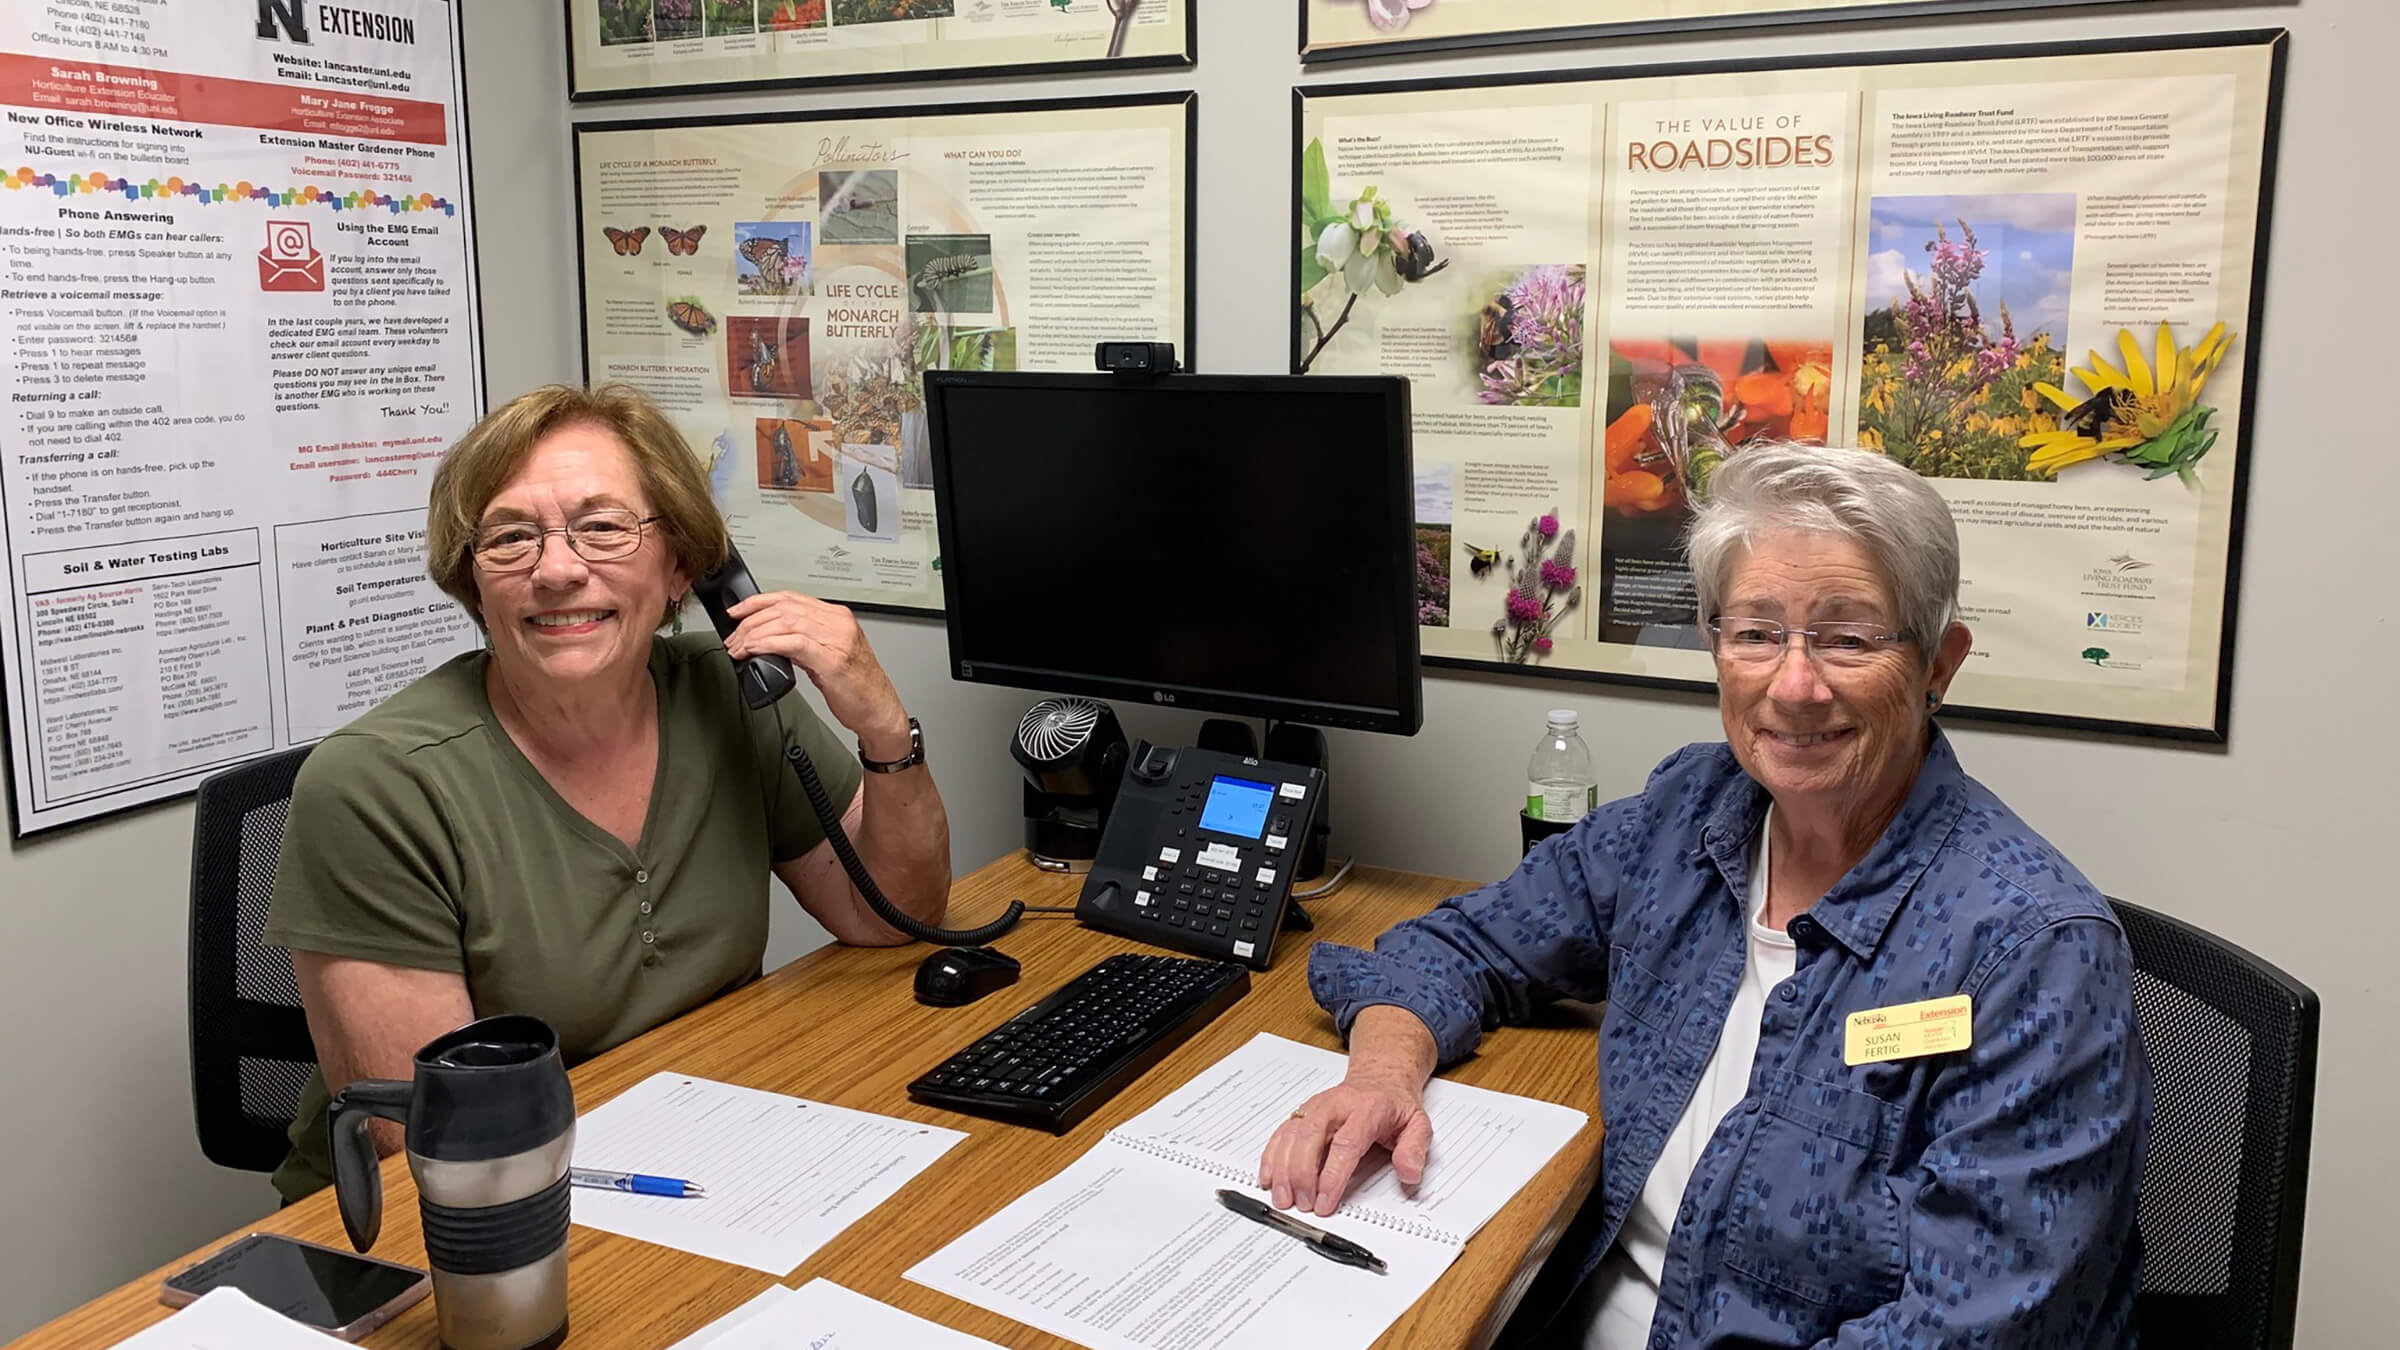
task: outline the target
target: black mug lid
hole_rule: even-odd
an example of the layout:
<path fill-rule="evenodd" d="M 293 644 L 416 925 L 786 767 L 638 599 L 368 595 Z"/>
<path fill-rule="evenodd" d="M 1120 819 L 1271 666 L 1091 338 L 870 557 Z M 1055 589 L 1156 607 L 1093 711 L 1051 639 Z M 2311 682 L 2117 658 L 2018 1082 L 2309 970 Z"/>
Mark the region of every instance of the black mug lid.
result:
<path fill-rule="evenodd" d="M 576 1113 L 555 1030 L 538 1017 L 510 1014 L 479 1019 L 432 1040 L 415 1055 L 415 1090 L 407 1127 L 407 1147 L 419 1156 L 442 1161 L 481 1161 L 521 1154 L 557 1139 L 570 1129 Z"/>

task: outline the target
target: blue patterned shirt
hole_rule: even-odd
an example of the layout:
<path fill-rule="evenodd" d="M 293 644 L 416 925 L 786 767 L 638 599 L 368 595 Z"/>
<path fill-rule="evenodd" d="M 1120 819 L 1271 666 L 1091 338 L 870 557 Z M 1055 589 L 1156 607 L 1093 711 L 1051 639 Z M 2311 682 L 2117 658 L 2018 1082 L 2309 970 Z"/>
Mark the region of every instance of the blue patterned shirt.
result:
<path fill-rule="evenodd" d="M 1717 1125 L 1684 1192 L 1670 1237 L 1649 1350 L 1728 1350 L 1732 1347 L 1986 1347 L 2015 1350 L 2130 1346 L 2141 1250 L 2133 1224 L 2152 1088 L 2133 1013 L 2130 951 L 2102 894 L 1988 790 L 1965 775 L 1938 728 L 1906 803 L 1867 856 L 1791 926 L 1800 969 L 1770 995 L 1746 1098 Z M 1587 1277 L 1611 1248 L 1712 1054 L 1743 973 L 1751 851 L 1768 799 L 1724 744 L 1690 746 L 1661 764 L 1639 796 L 1610 803 L 1533 851 L 1515 873 L 1388 930 L 1369 952 L 1321 943 L 1310 953 L 1311 988 L 1345 1033 L 1362 1007 L 1390 1003 L 1412 1010 L 1433 1031 L 1444 1064 L 1470 1054 L 1482 1032 L 1554 999 L 1608 1000 L 1599 1040 L 1603 1160 L 1595 1241 L 1578 1258 Z M 1962 1052 L 1848 1066 L 1843 1031 L 1850 1013 L 1963 993 L 1972 998 L 1972 1047 Z"/>

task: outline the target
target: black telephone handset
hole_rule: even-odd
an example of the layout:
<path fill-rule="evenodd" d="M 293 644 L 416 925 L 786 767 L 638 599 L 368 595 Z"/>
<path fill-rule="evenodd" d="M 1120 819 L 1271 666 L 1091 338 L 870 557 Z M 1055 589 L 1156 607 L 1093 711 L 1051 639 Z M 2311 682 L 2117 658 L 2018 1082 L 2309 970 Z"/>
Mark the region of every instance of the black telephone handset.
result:
<path fill-rule="evenodd" d="M 721 568 L 695 584 L 694 591 L 721 637 L 729 637 L 739 623 L 727 613 L 733 605 L 760 593 L 739 555 L 729 543 L 727 560 Z M 754 711 L 776 703 L 796 686 L 796 676 L 787 658 L 774 654 L 761 654 L 735 662 L 745 703 Z"/>
<path fill-rule="evenodd" d="M 918 940 L 953 946 L 977 946 L 1013 929 L 1025 910 L 1021 901 L 1013 901 L 999 919 L 972 930 L 950 930 L 926 924 L 892 906 L 865 867 L 841 823 L 841 807 L 833 802 L 810 758 L 796 746 L 786 746 L 785 759 L 795 773 L 828 841 L 860 896 L 885 924 Z M 729 637 L 740 624 L 728 612 L 734 604 L 760 593 L 744 562 L 729 541 L 724 565 L 694 584 L 694 592 L 721 637 Z M 774 708 L 797 684 L 791 663 L 779 654 L 763 653 L 734 662 L 745 702 L 751 709 Z"/>

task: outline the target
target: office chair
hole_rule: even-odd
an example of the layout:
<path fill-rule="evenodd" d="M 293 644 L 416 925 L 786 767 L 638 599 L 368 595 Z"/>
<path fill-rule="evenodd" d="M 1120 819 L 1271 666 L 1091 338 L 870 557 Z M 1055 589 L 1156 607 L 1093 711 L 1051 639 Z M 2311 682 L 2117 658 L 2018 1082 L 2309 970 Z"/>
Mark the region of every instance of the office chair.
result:
<path fill-rule="evenodd" d="M 2166 915 L 2111 898 L 2134 952 L 2136 1013 L 2155 1079 L 2155 1103 L 2137 1220 L 2146 1248 L 2145 1274 L 2135 1313 L 2141 1344 L 2187 1350 L 2290 1350 L 2294 1335 L 2320 1010 L 2315 992 L 2234 944 Z"/>
<path fill-rule="evenodd" d="M 287 1132 L 316 1057 L 287 953 L 261 942 L 295 774 L 312 747 L 301 746 L 237 766 L 204 779 L 197 792 L 191 877 L 189 986 L 192 1076 L 197 1129 L 204 1155 L 221 1166 L 262 1172 L 275 1170 L 288 1150 Z"/>

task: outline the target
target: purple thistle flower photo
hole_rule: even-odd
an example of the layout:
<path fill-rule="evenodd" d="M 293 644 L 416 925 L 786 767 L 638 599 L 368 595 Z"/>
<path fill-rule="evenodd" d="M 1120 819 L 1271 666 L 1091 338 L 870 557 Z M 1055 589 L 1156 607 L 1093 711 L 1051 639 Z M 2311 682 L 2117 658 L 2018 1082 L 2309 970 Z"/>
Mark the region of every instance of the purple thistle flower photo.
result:
<path fill-rule="evenodd" d="M 1477 353 L 1481 361 L 1479 398 L 1486 404 L 1567 407 L 1580 406 L 1583 365 L 1583 314 L 1586 301 L 1585 272 L 1581 265 L 1541 264 L 1521 270 L 1499 287 L 1478 316 Z"/>
<path fill-rule="evenodd" d="M 1574 565 L 1575 530 L 1563 526 L 1557 511 L 1551 510 L 1529 521 L 1520 542 L 1526 556 L 1508 561 L 1508 587 L 1503 600 L 1503 616 L 1491 629 L 1502 660 L 1521 665 L 1555 650 L 1555 627 L 1581 604 L 1582 595 Z"/>

